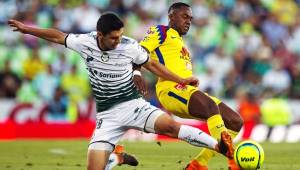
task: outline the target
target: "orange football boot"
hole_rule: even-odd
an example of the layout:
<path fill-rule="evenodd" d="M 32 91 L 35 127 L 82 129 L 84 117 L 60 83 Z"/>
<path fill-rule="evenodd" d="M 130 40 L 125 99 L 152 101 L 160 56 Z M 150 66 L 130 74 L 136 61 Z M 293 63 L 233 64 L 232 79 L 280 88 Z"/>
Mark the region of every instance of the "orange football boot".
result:
<path fill-rule="evenodd" d="M 124 146 L 120 145 L 116 145 L 115 148 L 115 150 L 113 152 L 116 154 L 118 163 L 119 166 L 125 164 L 132 166 L 137 166 L 138 164 L 138 163 L 137 159 L 133 156 L 129 154 L 124 151 Z"/>
<path fill-rule="evenodd" d="M 234 160 L 235 159 L 229 159 L 228 162 L 228 170 L 241 170 L 241 169 L 236 163 Z"/>
<path fill-rule="evenodd" d="M 208 168 L 209 167 L 205 166 L 200 165 L 198 161 L 194 160 L 193 160 L 186 166 L 185 170 L 208 170 Z"/>
<path fill-rule="evenodd" d="M 223 131 L 221 134 L 221 138 L 219 144 L 219 152 L 224 155 L 230 159 L 233 159 L 234 152 L 233 143 L 230 135 L 227 131 Z"/>

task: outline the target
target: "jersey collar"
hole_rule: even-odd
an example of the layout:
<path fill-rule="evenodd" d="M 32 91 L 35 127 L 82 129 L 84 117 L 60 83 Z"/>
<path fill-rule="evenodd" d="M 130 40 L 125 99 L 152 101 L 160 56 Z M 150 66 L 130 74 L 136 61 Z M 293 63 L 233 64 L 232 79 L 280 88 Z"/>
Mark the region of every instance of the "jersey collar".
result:
<path fill-rule="evenodd" d="M 181 34 L 177 33 L 179 32 L 174 29 L 170 27 L 169 29 L 172 33 L 173 31 L 175 35 L 181 37 L 183 37 L 179 35 Z"/>

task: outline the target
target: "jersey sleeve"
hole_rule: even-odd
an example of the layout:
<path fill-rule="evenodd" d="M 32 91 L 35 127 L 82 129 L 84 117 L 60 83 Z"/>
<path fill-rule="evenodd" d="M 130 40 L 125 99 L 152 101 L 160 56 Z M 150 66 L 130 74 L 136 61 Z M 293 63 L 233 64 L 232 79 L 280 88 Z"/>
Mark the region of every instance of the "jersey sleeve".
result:
<path fill-rule="evenodd" d="M 148 61 L 149 60 L 149 56 L 147 52 L 144 48 L 140 46 L 138 42 L 134 42 L 136 43 L 133 43 L 132 53 L 133 59 L 133 63 L 138 65 L 142 65 Z"/>
<path fill-rule="evenodd" d="M 160 25 L 151 27 L 150 28 L 147 32 L 147 34 L 144 38 L 140 43 L 140 45 L 147 49 L 150 53 L 153 51 L 162 44 L 165 40 L 167 36 L 167 33 L 168 27 L 163 25 Z"/>
<path fill-rule="evenodd" d="M 84 42 L 83 38 L 84 39 L 83 35 L 84 37 L 84 34 L 68 34 L 65 38 L 65 47 L 80 53 L 82 49 L 82 42 Z"/>

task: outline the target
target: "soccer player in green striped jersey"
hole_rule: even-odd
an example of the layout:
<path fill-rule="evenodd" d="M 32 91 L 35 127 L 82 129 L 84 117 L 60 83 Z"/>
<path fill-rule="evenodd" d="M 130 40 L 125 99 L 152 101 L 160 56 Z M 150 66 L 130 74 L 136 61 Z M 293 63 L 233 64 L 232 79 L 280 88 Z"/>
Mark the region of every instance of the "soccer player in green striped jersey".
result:
<path fill-rule="evenodd" d="M 184 125 L 174 121 L 169 115 L 145 101 L 138 92 L 132 80 L 133 74 L 133 64 L 142 66 L 162 78 L 182 84 L 198 84 L 198 80 L 194 77 L 182 78 L 174 74 L 157 62 L 152 62 L 147 53 L 139 44 L 136 40 L 123 36 L 123 23 L 114 13 L 105 13 L 99 19 L 97 23 L 97 31 L 85 34 L 67 34 L 55 29 L 44 29 L 32 27 L 15 20 L 10 20 L 9 25 L 19 32 L 36 36 L 55 43 L 61 44 L 79 53 L 86 65 L 97 108 L 96 121 L 96 126 L 88 148 L 87 162 L 87 170 L 96 170 L 109 169 L 107 165 L 109 157 L 115 146 L 126 131 L 130 129 L 135 129 L 149 133 L 153 133 L 165 135 L 183 140 L 193 145 L 200 147 L 205 147 L 219 152 L 229 157 L 233 156 L 229 147 L 231 142 L 225 139 L 229 139 L 224 132 L 220 142 L 219 142 L 207 134 L 196 128 Z"/>

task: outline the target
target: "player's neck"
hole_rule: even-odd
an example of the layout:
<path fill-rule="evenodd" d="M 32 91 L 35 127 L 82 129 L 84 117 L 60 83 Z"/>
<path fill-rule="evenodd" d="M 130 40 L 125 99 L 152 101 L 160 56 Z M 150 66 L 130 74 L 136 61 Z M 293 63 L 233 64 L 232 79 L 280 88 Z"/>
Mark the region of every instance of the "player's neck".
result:
<path fill-rule="evenodd" d="M 182 36 L 178 30 L 174 25 L 170 24 L 169 23 L 169 27 L 176 31 L 180 36 Z"/>
<path fill-rule="evenodd" d="M 98 48 L 102 51 L 106 51 L 111 50 L 109 48 L 105 47 L 103 43 L 102 44 L 100 38 L 97 37 L 97 42 Z"/>

